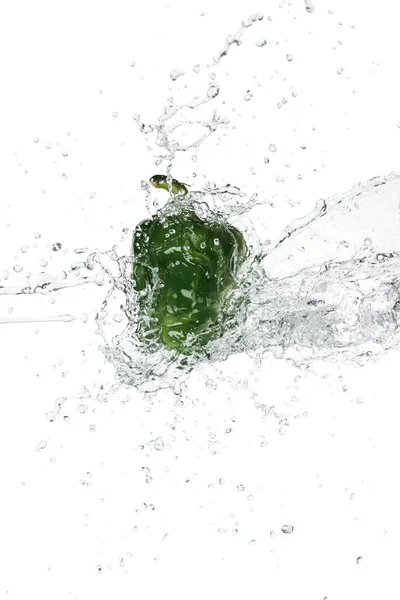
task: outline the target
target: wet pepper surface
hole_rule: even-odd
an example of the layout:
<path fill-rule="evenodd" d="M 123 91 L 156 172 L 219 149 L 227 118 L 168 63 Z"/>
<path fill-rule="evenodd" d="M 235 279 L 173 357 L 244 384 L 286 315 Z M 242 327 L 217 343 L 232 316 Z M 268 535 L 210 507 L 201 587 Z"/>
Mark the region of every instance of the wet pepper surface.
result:
<path fill-rule="evenodd" d="M 202 220 L 191 210 L 184 208 L 180 214 L 161 216 L 141 222 L 136 228 L 133 238 L 133 253 L 134 257 L 133 278 L 138 292 L 141 314 L 148 318 L 140 320 L 139 333 L 142 339 L 161 341 L 166 347 L 184 353 L 189 353 L 219 335 L 216 323 L 228 293 L 236 286 L 236 272 L 248 254 L 246 243 L 241 233 L 231 225 L 217 221 L 213 222 Z"/>

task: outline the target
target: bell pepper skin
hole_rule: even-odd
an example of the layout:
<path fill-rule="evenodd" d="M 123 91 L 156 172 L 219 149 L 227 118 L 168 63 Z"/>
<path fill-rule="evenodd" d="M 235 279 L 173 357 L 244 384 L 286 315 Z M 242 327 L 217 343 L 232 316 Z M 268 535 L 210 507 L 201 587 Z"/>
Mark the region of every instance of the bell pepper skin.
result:
<path fill-rule="evenodd" d="M 139 224 L 134 232 L 132 250 L 134 261 L 132 274 L 138 296 L 141 315 L 138 332 L 143 341 L 158 341 L 168 348 L 186 354 L 201 348 L 210 340 L 219 336 L 217 321 L 230 290 L 236 287 L 236 273 L 248 254 L 246 243 L 241 233 L 231 225 L 218 221 L 202 220 L 191 208 L 183 207 L 178 214 L 160 214 Z"/>

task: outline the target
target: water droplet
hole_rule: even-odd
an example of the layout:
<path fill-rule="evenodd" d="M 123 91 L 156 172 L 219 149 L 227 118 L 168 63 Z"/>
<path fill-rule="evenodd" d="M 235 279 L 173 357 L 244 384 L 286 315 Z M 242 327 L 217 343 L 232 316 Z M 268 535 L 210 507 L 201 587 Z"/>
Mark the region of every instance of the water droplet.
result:
<path fill-rule="evenodd" d="M 198 64 L 193 66 L 193 70 L 195 73 L 199 73 L 200 71 L 200 65 Z"/>
<path fill-rule="evenodd" d="M 301 147 L 301 149 L 305 150 L 307 147 L 305 144 L 302 144 Z"/>
<path fill-rule="evenodd" d="M 245 489 L 244 485 L 242 484 L 238 485 L 237 486 L 237 490 L 240 491 L 244 491 Z"/>
<path fill-rule="evenodd" d="M 363 558 L 364 557 L 360 556 L 356 559 L 356 563 L 357 565 L 361 563 L 363 559 Z"/>
<path fill-rule="evenodd" d="M 34 234 L 35 239 L 39 239 L 41 238 L 41 234 L 37 232 Z"/>
<path fill-rule="evenodd" d="M 135 61 L 132 61 L 130 64 L 131 67 L 134 67 L 136 65 Z"/>
<path fill-rule="evenodd" d="M 46 267 L 48 264 L 49 263 L 45 260 L 40 260 L 39 263 L 41 267 Z"/>
<path fill-rule="evenodd" d="M 270 161 L 270 160 L 266 155 L 264 158 L 264 163 L 268 164 Z"/>
<path fill-rule="evenodd" d="M 274 144 L 270 144 L 269 149 L 272 152 L 276 152 L 277 150 L 276 146 Z"/>
<path fill-rule="evenodd" d="M 23 269 L 23 266 L 22 266 L 18 264 L 16 265 L 14 265 L 13 269 L 16 273 L 20 273 Z"/>
<path fill-rule="evenodd" d="M 36 137 L 33 139 L 34 143 L 38 143 L 39 142 L 39 138 L 37 137 Z"/>
<path fill-rule="evenodd" d="M 171 70 L 170 75 L 170 77 L 172 81 L 176 81 L 177 79 L 185 74 L 185 71 L 182 69 L 179 68 Z"/>
<path fill-rule="evenodd" d="M 340 67 L 337 71 L 337 72 L 340 76 L 344 71 L 344 67 L 342 67 L 344 66 Z"/>
<path fill-rule="evenodd" d="M 265 38 L 261 38 L 256 41 L 256 46 L 258 47 L 262 47 L 266 45 L 267 44 L 267 40 Z"/>
<path fill-rule="evenodd" d="M 315 8 L 311 1 L 309 0 L 305 0 L 306 11 L 309 13 L 310 13 L 314 12 Z"/>
<path fill-rule="evenodd" d="M 162 451 L 164 448 L 164 442 L 162 438 L 160 437 L 158 437 L 154 442 L 154 446 L 155 450 L 160 451 Z"/>
<path fill-rule="evenodd" d="M 264 14 L 262 12 L 258 12 L 256 16 L 258 18 L 256 19 L 260 21 L 264 19 Z"/>
<path fill-rule="evenodd" d="M 22 246 L 21 247 L 21 251 L 22 253 L 26 253 L 29 247 L 28 245 L 24 245 Z"/>
<path fill-rule="evenodd" d="M 50 149 L 51 147 L 50 143 L 46 143 L 46 147 L 45 145 L 46 149 Z"/>
<path fill-rule="evenodd" d="M 214 241 L 214 245 L 219 246 L 220 243 L 218 238 L 214 238 L 213 243 Z"/>
<path fill-rule="evenodd" d="M 291 62 L 292 60 L 293 62 L 293 56 L 291 54 L 287 54 L 286 57 L 287 61 Z"/>
<path fill-rule="evenodd" d="M 67 151 L 63 151 L 62 154 L 63 157 L 68 157 L 68 152 Z"/>
<path fill-rule="evenodd" d="M 283 525 L 281 529 L 281 531 L 285 534 L 291 534 L 293 532 L 294 528 L 294 526 L 290 525 Z"/>
<path fill-rule="evenodd" d="M 62 244 L 59 242 L 52 244 L 52 250 L 56 252 L 57 251 L 58 251 L 62 248 Z"/>
<path fill-rule="evenodd" d="M 249 101 L 253 96 L 253 92 L 252 94 L 251 90 L 247 90 L 246 95 L 245 93 L 244 99 L 245 101 Z"/>
<path fill-rule="evenodd" d="M 113 117 L 116 118 L 118 117 L 118 113 L 117 111 L 113 111 L 112 114 Z"/>
<path fill-rule="evenodd" d="M 43 440 L 42 440 L 37 444 L 36 449 L 37 452 L 41 450 L 46 448 L 47 446 L 47 441 Z"/>
<path fill-rule="evenodd" d="M 219 93 L 220 89 L 218 84 L 215 82 L 210 82 L 207 92 L 207 95 L 209 99 L 216 97 Z"/>

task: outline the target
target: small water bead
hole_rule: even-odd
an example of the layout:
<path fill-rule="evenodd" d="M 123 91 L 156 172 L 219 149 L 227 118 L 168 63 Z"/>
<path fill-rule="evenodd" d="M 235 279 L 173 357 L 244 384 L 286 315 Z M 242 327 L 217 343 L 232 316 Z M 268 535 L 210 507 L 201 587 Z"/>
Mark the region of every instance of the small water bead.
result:
<path fill-rule="evenodd" d="M 46 143 L 46 147 L 45 145 L 46 149 L 51 149 L 51 147 L 50 143 Z"/>
<path fill-rule="evenodd" d="M 237 491 L 240 491 L 241 492 L 245 490 L 245 488 L 243 484 L 239 484 L 241 485 L 237 485 Z"/>
<path fill-rule="evenodd" d="M 179 68 L 171 70 L 170 75 L 170 77 L 172 81 L 176 81 L 177 79 L 185 74 L 185 71 L 182 69 Z"/>
<path fill-rule="evenodd" d="M 264 160 L 264 163 L 268 164 L 270 161 L 269 157 L 265 156 L 263 160 Z"/>
<path fill-rule="evenodd" d="M 154 442 L 154 446 L 155 450 L 160 451 L 164 450 L 165 445 L 164 442 L 163 438 L 159 437 L 157 438 L 156 438 Z"/>
<path fill-rule="evenodd" d="M 305 144 L 302 144 L 301 147 L 301 149 L 305 150 L 307 147 Z"/>
<path fill-rule="evenodd" d="M 37 137 L 36 137 L 33 139 L 34 143 L 38 143 L 39 142 L 39 138 Z"/>
<path fill-rule="evenodd" d="M 293 62 L 293 55 L 289 54 L 287 54 L 286 57 L 287 61 L 291 62 L 292 60 Z"/>
<path fill-rule="evenodd" d="M 363 561 L 363 557 L 361 556 L 360 556 L 356 559 L 356 563 L 357 565 L 359 564 Z"/>
<path fill-rule="evenodd" d="M 47 446 L 47 442 L 46 440 L 42 440 L 37 444 L 36 449 L 37 452 L 41 450 L 46 448 Z"/>
<path fill-rule="evenodd" d="M 48 261 L 44 260 L 40 260 L 39 263 L 40 266 L 42 267 L 46 267 L 48 265 Z"/>
<path fill-rule="evenodd" d="M 134 67 L 136 65 L 135 61 L 132 61 L 130 64 L 131 67 Z"/>
<path fill-rule="evenodd" d="M 213 243 L 214 241 L 214 245 L 219 246 L 220 243 L 218 238 L 214 238 Z"/>
<path fill-rule="evenodd" d="M 22 246 L 21 247 L 21 251 L 22 253 L 26 253 L 29 247 L 28 245 L 24 245 Z"/>
<path fill-rule="evenodd" d="M 311 1 L 309 0 L 305 0 L 305 4 L 306 10 L 308 13 L 313 13 L 315 9 L 315 8 Z"/>
<path fill-rule="evenodd" d="M 114 111 L 113 110 L 112 115 L 115 119 L 116 118 L 118 117 L 118 112 Z"/>
<path fill-rule="evenodd" d="M 285 534 L 291 534 L 294 530 L 294 526 L 290 525 L 284 525 L 281 527 L 281 531 Z"/>
<path fill-rule="evenodd" d="M 207 92 L 207 97 L 211 99 L 215 97 L 219 94 L 220 89 L 218 84 L 215 82 L 210 82 Z"/>
<path fill-rule="evenodd" d="M 57 251 L 61 250 L 62 246 L 62 244 L 58 242 L 52 245 L 52 250 L 56 252 Z"/>
<path fill-rule="evenodd" d="M 63 157 L 68 157 L 68 152 L 67 151 L 63 151 L 62 154 Z"/>
<path fill-rule="evenodd" d="M 18 264 L 16 265 L 14 265 L 13 269 L 16 273 L 20 273 L 23 269 L 23 266 Z"/>
<path fill-rule="evenodd" d="M 267 40 L 265 38 L 261 38 L 256 41 L 256 46 L 258 47 L 262 47 L 266 45 L 267 44 Z"/>
<path fill-rule="evenodd" d="M 269 147 L 269 150 L 274 153 L 275 151 L 276 153 L 277 149 L 275 145 L 271 143 Z"/>
<path fill-rule="evenodd" d="M 341 75 L 344 71 L 345 70 L 344 67 L 340 67 L 337 71 L 337 74 Z"/>
<path fill-rule="evenodd" d="M 244 99 L 245 101 L 249 101 L 253 96 L 253 92 L 252 94 L 251 90 L 247 90 L 246 95 L 245 93 Z"/>
<path fill-rule="evenodd" d="M 198 64 L 193 66 L 193 70 L 195 73 L 199 73 L 200 71 L 200 65 Z"/>

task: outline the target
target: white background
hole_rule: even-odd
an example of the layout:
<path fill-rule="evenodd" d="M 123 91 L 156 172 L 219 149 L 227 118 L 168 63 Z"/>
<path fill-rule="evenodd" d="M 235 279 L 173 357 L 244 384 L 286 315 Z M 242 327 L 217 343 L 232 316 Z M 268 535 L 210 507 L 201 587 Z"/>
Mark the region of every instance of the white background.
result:
<path fill-rule="evenodd" d="M 18 599 L 157 598 L 227 598 L 337 600 L 399 597 L 398 569 L 399 503 L 397 460 L 399 454 L 398 355 L 396 351 L 365 367 L 316 364 L 306 373 L 271 357 L 257 374 L 249 375 L 253 363 L 243 356 L 218 368 L 242 384 L 219 383 L 217 389 L 206 388 L 201 377 L 192 381 L 183 407 L 176 407 L 168 393 L 156 397 L 152 410 L 133 389 L 99 404 L 97 394 L 113 380 L 114 372 L 101 355 L 94 319 L 107 289 L 88 286 L 44 297 L 0 297 L 0 318 L 69 314 L 79 317 L 73 323 L 0 324 L 1 406 L 0 597 Z M 147 214 L 139 182 L 154 174 L 155 138 L 141 136 L 131 117 L 138 112 L 146 123 L 156 122 L 169 95 L 182 103 L 206 92 L 211 70 L 222 89 L 217 99 L 203 108 L 207 119 L 214 107 L 236 127 L 218 132 L 203 145 L 196 163 L 188 156 L 178 156 L 173 175 L 197 187 L 208 181 L 233 184 L 267 198 L 260 227 L 264 236 L 274 237 L 291 219 L 308 213 L 319 199 L 347 189 L 361 181 L 399 169 L 400 136 L 399 45 L 396 1 L 315 0 L 315 11 L 309 15 L 302 0 L 287 2 L 161 2 L 15 1 L 2 6 L 0 33 L 1 97 L 0 134 L 0 285 L 24 285 L 26 273 L 57 272 L 78 259 L 73 248 L 108 249 L 115 244 L 120 255 L 128 252 L 132 227 Z M 207 67 L 244 18 L 261 10 L 265 17 L 243 33 L 241 47 L 233 46 L 218 67 Z M 282 436 L 274 416 L 264 420 L 254 401 L 274 406 L 291 422 Z M 68 398 L 56 420 L 50 424 L 45 416 L 59 396 Z M 169 72 L 181 67 L 186 74 L 172 83 Z M 159 452 L 150 441 L 160 436 L 166 446 Z M 280 533 L 283 524 L 295 526 L 292 535 Z M 57 241 L 63 244 L 57 255 L 48 248 Z M 142 466 L 149 468 L 153 481 L 147 484 Z M 85 385 L 91 398 L 78 399 Z M 254 94 L 249 102 L 242 100 L 249 88 Z M 78 404 L 88 404 L 86 414 L 80 414 Z M 255 42 L 262 37 L 268 41 L 261 49 Z M 16 263 L 25 268 L 18 274 L 12 270 Z M 41 439 L 48 445 L 36 452 Z M 5 283 L 3 269 L 11 272 Z M 276 108 L 284 96 L 288 103 Z"/>

